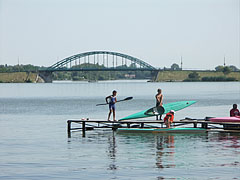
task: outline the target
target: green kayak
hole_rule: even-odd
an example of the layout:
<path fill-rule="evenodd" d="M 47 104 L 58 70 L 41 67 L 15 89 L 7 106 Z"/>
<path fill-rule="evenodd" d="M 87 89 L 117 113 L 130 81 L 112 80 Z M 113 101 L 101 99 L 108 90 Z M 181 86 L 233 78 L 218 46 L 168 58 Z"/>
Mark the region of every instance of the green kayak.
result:
<path fill-rule="evenodd" d="M 178 111 L 187 107 L 197 102 L 195 101 L 177 101 L 179 102 L 175 102 L 164 104 L 162 109 L 162 107 L 157 108 L 155 107 L 139 112 L 128 116 L 120 119 L 121 120 L 128 120 L 133 119 L 144 118 L 168 113 L 171 110 Z"/>
<path fill-rule="evenodd" d="M 202 133 L 206 132 L 206 129 L 202 128 L 187 128 L 181 127 L 183 128 L 119 128 L 118 127 L 117 132 L 122 133 Z"/>

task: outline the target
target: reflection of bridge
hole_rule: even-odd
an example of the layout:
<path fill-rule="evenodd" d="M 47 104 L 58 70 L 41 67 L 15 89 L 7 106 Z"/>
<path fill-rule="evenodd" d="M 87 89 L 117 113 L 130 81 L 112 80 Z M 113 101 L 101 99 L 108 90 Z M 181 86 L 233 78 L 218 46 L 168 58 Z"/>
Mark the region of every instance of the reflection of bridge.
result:
<path fill-rule="evenodd" d="M 46 82 L 52 82 L 52 74 L 53 72 L 62 71 L 149 71 L 153 73 L 159 70 L 156 69 L 156 68 L 145 62 L 137 58 L 127 55 L 121 53 L 105 51 L 94 51 L 92 52 L 87 52 L 71 56 L 60 61 L 59 61 L 48 68 L 39 70 L 39 76 Z"/>

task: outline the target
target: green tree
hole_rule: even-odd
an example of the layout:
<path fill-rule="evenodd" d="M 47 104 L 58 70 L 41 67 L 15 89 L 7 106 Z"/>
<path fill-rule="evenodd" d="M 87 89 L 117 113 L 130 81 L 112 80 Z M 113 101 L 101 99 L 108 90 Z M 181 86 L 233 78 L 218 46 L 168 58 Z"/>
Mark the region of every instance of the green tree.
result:
<path fill-rule="evenodd" d="M 224 75 L 226 75 L 230 73 L 231 73 L 231 69 L 227 66 L 224 67 L 222 73 L 223 71 Z"/>
<path fill-rule="evenodd" d="M 189 74 L 188 77 L 188 78 L 198 80 L 200 76 L 199 75 L 197 72 L 193 72 Z"/>
<path fill-rule="evenodd" d="M 230 71 L 236 72 L 240 70 L 235 66 L 231 65 L 228 67 L 232 70 Z"/>
<path fill-rule="evenodd" d="M 223 70 L 224 66 L 218 66 L 214 68 L 216 69 L 215 70 L 218 72 L 223 72 Z"/>
<path fill-rule="evenodd" d="M 178 64 L 175 63 L 171 65 L 171 70 L 180 70 L 180 68 Z"/>

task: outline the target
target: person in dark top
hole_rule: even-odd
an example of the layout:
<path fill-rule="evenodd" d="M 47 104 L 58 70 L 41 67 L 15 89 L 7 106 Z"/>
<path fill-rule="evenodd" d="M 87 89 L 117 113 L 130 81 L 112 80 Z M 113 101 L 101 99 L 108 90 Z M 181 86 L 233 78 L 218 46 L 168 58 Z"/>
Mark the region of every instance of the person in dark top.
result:
<path fill-rule="evenodd" d="M 162 91 L 163 90 L 159 89 L 156 91 L 159 92 L 155 95 L 156 101 L 156 107 L 164 105 L 163 104 L 163 98 Z M 161 120 L 162 115 L 160 115 L 159 119 Z M 156 120 L 158 120 L 158 116 L 156 116 Z"/>
<path fill-rule="evenodd" d="M 238 109 L 237 108 L 237 104 L 233 104 L 233 107 L 230 111 L 230 117 L 239 116 L 240 116 L 240 113 Z"/>
<path fill-rule="evenodd" d="M 115 104 L 117 101 L 116 94 L 117 96 L 117 92 L 115 89 L 112 93 L 112 95 L 106 97 L 105 99 L 107 104 L 109 104 L 109 109 L 108 120 L 109 122 L 111 114 L 113 111 L 113 121 L 116 121 L 115 116 Z"/>

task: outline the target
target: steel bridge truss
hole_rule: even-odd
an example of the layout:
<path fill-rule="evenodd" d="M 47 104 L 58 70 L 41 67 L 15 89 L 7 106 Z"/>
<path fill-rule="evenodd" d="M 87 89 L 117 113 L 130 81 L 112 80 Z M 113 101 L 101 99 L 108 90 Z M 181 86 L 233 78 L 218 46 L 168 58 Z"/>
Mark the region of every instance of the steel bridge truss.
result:
<path fill-rule="evenodd" d="M 68 57 L 58 62 L 47 68 L 48 71 L 70 71 L 79 70 L 97 70 L 97 68 L 94 68 L 90 67 L 90 63 L 95 65 L 97 64 L 104 67 L 104 70 L 135 70 L 147 70 L 152 71 L 156 70 L 156 68 L 145 62 L 137 58 L 124 54 L 115 52 L 103 51 L 94 51 L 92 52 L 88 52 L 82 53 Z M 86 67 L 82 68 L 75 68 L 82 64 L 86 64 Z M 135 65 L 133 66 L 129 69 L 130 65 Z"/>

